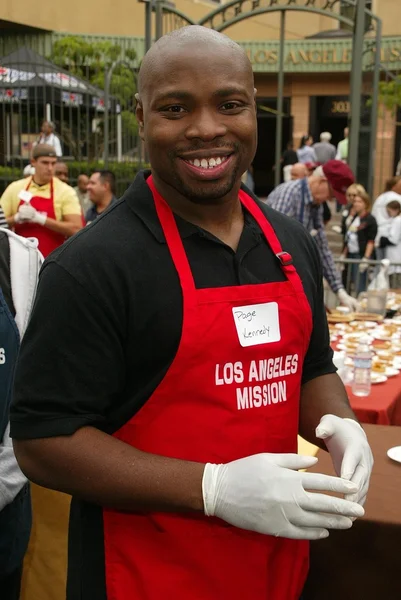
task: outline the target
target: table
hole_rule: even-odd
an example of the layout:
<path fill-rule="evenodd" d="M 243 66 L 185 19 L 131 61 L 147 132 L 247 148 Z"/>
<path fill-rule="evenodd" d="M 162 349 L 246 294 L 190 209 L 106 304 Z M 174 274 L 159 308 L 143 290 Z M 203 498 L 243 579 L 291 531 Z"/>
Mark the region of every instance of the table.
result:
<path fill-rule="evenodd" d="M 385 454 L 390 447 L 401 445 L 401 427 L 366 425 L 365 430 L 371 445 L 375 460 L 370 489 L 365 509 L 366 513 L 364 518 L 356 521 L 351 530 L 331 532 L 329 538 L 311 543 L 311 566 L 303 600 L 401 600 L 401 578 L 400 567 L 401 545 L 401 464 L 391 461 Z M 330 456 L 320 449 L 318 453 L 319 463 L 311 471 L 334 474 Z"/>
<path fill-rule="evenodd" d="M 389 378 L 385 383 L 372 385 L 371 394 L 367 397 L 357 397 L 352 394 L 351 387 L 347 385 L 346 388 L 350 404 L 359 420 L 363 423 L 377 424 L 382 425 L 394 425 L 401 426 L 401 375 Z"/>

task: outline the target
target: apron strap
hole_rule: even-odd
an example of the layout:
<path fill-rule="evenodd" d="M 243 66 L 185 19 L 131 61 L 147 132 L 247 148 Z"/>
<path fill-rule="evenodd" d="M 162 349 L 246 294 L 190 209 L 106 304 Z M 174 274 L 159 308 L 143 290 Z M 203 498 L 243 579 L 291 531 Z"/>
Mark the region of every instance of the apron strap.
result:
<path fill-rule="evenodd" d="M 196 289 L 191 270 L 182 241 L 175 220 L 173 212 L 167 203 L 157 190 L 154 184 L 152 174 L 145 180 L 152 192 L 158 217 L 164 233 L 168 247 L 180 279 L 182 289 L 195 293 Z"/>

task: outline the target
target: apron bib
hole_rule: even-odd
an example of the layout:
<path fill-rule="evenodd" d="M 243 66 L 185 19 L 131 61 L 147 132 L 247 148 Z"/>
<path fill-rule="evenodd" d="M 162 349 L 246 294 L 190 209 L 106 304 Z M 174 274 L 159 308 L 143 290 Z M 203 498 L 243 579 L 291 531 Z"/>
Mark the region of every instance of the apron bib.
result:
<path fill-rule="evenodd" d="M 9 575 L 21 566 L 28 544 L 31 525 L 31 509 L 29 487 L 27 483 L 12 502 L 4 507 L 0 512 L 0 579 Z M 18 355 L 20 339 L 18 329 L 6 303 L 0 287 L 0 441 L 3 439 L 9 419 L 9 411 L 15 367 Z"/>
<path fill-rule="evenodd" d="M 38 224 L 26 222 L 15 225 L 15 232 L 20 235 L 26 238 L 37 238 L 39 243 L 38 247 L 40 251 L 45 258 L 54 250 L 64 243 L 66 237 Z M 56 220 L 56 216 L 54 206 L 54 199 L 53 178 L 50 183 L 50 199 L 39 196 L 33 196 L 29 202 L 38 212 L 45 213 L 48 217 Z M 25 190 L 28 191 L 32 181 L 32 177 Z M 21 199 L 19 206 L 24 203 Z"/>
<path fill-rule="evenodd" d="M 241 190 L 239 195 L 241 202 L 259 224 L 268 243 L 280 261 L 287 280 L 283 282 L 196 290 L 191 271 L 172 211 L 160 195 L 149 176 L 147 183 L 152 191 L 158 216 L 179 277 L 183 296 L 183 315 L 182 334 L 177 354 L 163 380 L 139 412 L 113 436 L 143 451 L 190 461 L 223 463 L 258 453 L 296 453 L 302 368 L 312 329 L 311 311 L 300 279 L 288 254 L 283 251 L 273 229 L 254 200 Z M 176 514 L 145 512 L 126 513 L 103 509 L 107 600 L 298 600 L 307 574 L 309 550 L 308 542 L 267 536 L 233 527 L 219 519 L 205 517 L 202 513 Z M 259 341 L 270 338 L 267 344 Z M 263 315 L 265 325 L 259 322 Z"/>

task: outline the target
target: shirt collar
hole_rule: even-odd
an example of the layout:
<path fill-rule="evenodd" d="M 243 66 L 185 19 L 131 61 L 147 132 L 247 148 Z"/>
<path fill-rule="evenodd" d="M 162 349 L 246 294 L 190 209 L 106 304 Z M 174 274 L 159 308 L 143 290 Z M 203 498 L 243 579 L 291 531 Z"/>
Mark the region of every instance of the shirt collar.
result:
<path fill-rule="evenodd" d="M 146 170 L 138 173 L 133 183 L 123 196 L 123 198 L 130 208 L 140 219 L 159 243 L 166 243 L 165 237 L 159 220 L 157 214 L 152 193 L 145 180 L 151 175 L 151 170 Z M 204 237 L 211 234 L 199 227 L 174 214 L 177 225 L 181 238 L 189 238 L 190 236 L 197 235 Z M 258 225 L 246 210 L 245 212 L 245 225 L 250 226 L 256 236 L 261 236 L 262 233 Z"/>

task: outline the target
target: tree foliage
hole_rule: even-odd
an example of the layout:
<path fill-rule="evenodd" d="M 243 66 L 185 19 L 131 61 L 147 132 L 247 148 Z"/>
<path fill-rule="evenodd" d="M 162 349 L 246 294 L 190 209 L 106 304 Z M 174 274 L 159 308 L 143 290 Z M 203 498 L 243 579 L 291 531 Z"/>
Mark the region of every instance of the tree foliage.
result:
<path fill-rule="evenodd" d="M 121 108 L 123 130 L 124 134 L 133 137 L 137 136 L 137 124 L 134 115 L 136 84 L 136 53 L 134 49 L 127 49 L 123 51 L 122 47 L 109 41 L 88 41 L 84 38 L 77 36 L 67 36 L 58 40 L 54 43 L 50 60 L 56 64 L 68 70 L 71 74 L 86 80 L 98 88 L 104 90 L 106 74 L 115 61 L 124 60 L 114 68 L 110 85 L 110 93 L 115 104 L 119 104 Z M 76 135 L 68 123 L 63 123 L 63 136 L 77 159 L 80 157 L 83 143 L 76 141 L 87 138 L 87 131 L 84 131 L 85 123 L 78 124 L 79 130 Z M 93 156 L 103 150 L 104 140 L 104 115 L 99 117 L 95 131 L 91 131 L 89 143 L 90 149 L 88 153 Z"/>
<path fill-rule="evenodd" d="M 386 108 L 392 112 L 395 112 L 401 105 L 401 75 L 398 75 L 396 78 L 389 81 L 384 81 L 380 82 L 379 87 L 379 100 Z"/>

